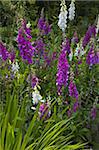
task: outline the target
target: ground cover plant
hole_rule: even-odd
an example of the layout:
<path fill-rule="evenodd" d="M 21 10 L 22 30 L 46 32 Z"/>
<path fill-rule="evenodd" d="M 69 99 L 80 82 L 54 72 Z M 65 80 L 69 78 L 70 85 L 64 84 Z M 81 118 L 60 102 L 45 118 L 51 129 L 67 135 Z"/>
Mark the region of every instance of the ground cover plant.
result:
<path fill-rule="evenodd" d="M 50 20 L 49 15 L 42 6 L 38 17 L 31 19 L 32 14 L 28 15 L 25 11 L 34 6 L 36 2 L 32 1 L 23 2 L 21 1 L 17 2 L 9 1 L 11 5 L 11 10 L 15 9 L 14 13 L 16 20 L 11 19 L 12 28 L 6 27 L 0 27 L 1 34 L 0 45 L 0 150 L 65 150 L 93 149 L 98 150 L 99 146 L 98 142 L 99 132 L 98 125 L 99 121 L 98 117 L 99 103 L 98 105 L 99 89 L 98 77 L 99 67 L 99 16 L 97 12 L 96 17 L 96 21 L 93 23 L 89 23 L 86 29 L 80 33 L 80 26 L 76 25 L 75 16 L 77 19 L 76 10 L 76 2 L 73 0 L 66 5 L 65 0 L 56 3 L 55 4 L 62 4 L 58 8 L 58 17 L 54 16 L 55 20 L 56 21 Z M 7 2 L 1 2 L 1 7 L 5 4 L 6 7 Z M 36 7 L 34 12 L 38 12 Z M 52 11 L 50 7 L 48 11 Z M 4 24 L 3 20 L 1 24 Z"/>

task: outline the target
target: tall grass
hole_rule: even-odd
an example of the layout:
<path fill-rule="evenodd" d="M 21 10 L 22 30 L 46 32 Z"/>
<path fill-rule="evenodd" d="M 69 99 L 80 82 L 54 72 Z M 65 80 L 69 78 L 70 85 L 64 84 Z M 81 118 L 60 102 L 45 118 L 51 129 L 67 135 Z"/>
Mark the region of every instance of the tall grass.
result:
<path fill-rule="evenodd" d="M 72 131 L 71 129 L 70 131 L 70 123 L 72 119 L 62 120 L 55 121 L 56 119 L 56 114 L 52 113 L 54 114 L 48 119 L 49 120 L 43 121 L 38 118 L 38 114 L 39 104 L 38 106 L 35 113 L 34 113 L 32 118 L 28 125 L 26 122 L 27 118 L 26 111 L 26 101 L 25 94 L 22 100 L 22 102 L 20 106 L 18 104 L 19 99 L 16 91 L 14 87 L 13 90 L 13 91 L 8 90 L 6 91 L 5 102 L 3 109 L 0 109 L 0 150 L 70 150 L 72 149 L 73 150 L 81 148 L 85 145 L 80 143 L 74 144 L 73 144 L 75 140 L 74 139 L 74 135 Z M 1 106 L 2 104 L 2 103 L 0 104 Z"/>

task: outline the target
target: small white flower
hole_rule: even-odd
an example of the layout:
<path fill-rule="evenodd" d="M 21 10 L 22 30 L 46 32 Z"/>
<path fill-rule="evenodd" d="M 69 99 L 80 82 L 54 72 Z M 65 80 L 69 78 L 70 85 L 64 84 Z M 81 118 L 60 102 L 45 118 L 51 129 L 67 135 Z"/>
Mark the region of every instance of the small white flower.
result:
<path fill-rule="evenodd" d="M 74 56 L 78 56 L 79 47 L 78 49 L 78 46 L 75 50 L 75 52 Z"/>
<path fill-rule="evenodd" d="M 42 99 L 42 97 L 37 89 L 32 93 L 32 98 L 33 104 L 37 104 L 39 101 L 44 102 Z"/>
<path fill-rule="evenodd" d="M 82 49 L 81 48 L 80 55 L 81 56 L 82 56 L 87 52 L 85 51 Z"/>
<path fill-rule="evenodd" d="M 80 47 L 78 42 L 76 49 L 75 48 L 75 52 L 74 56 L 78 56 L 79 55 Z"/>
<path fill-rule="evenodd" d="M 12 73 L 13 71 L 15 75 L 19 70 L 19 66 L 17 62 L 13 63 L 12 64 Z"/>
<path fill-rule="evenodd" d="M 32 110 L 36 110 L 36 108 L 32 106 L 31 108 Z"/>
<path fill-rule="evenodd" d="M 59 27 L 64 33 L 67 26 L 67 13 L 68 15 L 67 9 L 65 4 L 65 0 L 62 0 L 61 3 L 61 10 L 60 11 L 58 25 Z"/>
<path fill-rule="evenodd" d="M 75 51 L 74 56 L 78 56 L 76 57 L 80 56 L 79 57 L 83 56 L 86 52 L 83 48 L 82 46 L 82 42 L 81 44 L 79 43 L 78 43 L 76 48 Z"/>
<path fill-rule="evenodd" d="M 72 61 L 73 56 L 73 52 L 71 48 L 71 53 L 69 55 L 69 60 Z"/>
<path fill-rule="evenodd" d="M 72 21 L 74 19 L 75 15 L 75 3 L 74 5 L 75 0 L 72 0 L 70 5 L 69 12 L 69 19 Z"/>
<path fill-rule="evenodd" d="M 30 28 L 31 24 L 29 21 L 27 25 L 26 23 L 26 27 L 29 28 Z"/>
<path fill-rule="evenodd" d="M 84 49 L 82 45 L 82 43 L 81 41 L 79 48 L 80 46 L 80 54 L 79 52 L 80 57 L 84 55 L 85 54 L 87 50 Z"/>

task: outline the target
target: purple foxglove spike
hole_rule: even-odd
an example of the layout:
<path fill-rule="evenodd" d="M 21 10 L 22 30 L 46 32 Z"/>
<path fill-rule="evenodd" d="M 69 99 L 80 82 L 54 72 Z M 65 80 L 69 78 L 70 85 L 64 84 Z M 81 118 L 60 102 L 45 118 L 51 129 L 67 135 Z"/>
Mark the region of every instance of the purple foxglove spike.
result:
<path fill-rule="evenodd" d="M 92 45 L 87 55 L 86 59 L 86 63 L 90 66 L 94 65 L 95 64 L 99 64 L 99 52 L 96 52 L 95 54 L 94 50 L 94 46 Z"/>
<path fill-rule="evenodd" d="M 2 44 L 4 43 L 0 41 L 0 53 L 1 57 L 5 62 L 8 57 L 9 55 L 9 53 L 6 48 L 4 44 Z"/>
<path fill-rule="evenodd" d="M 23 19 L 22 24 L 21 28 L 18 30 L 18 32 L 17 41 L 20 52 L 20 56 L 21 56 L 23 60 L 27 60 L 28 64 L 32 64 L 33 63 L 32 58 L 34 55 L 35 48 L 32 46 L 32 42 L 30 40 L 32 37 L 30 33 L 30 28 L 27 28 L 26 23 Z"/>
<path fill-rule="evenodd" d="M 67 37 L 65 41 L 62 45 L 62 47 L 63 51 L 64 51 L 69 54 L 71 53 L 70 46 L 70 42 L 68 38 Z"/>
<path fill-rule="evenodd" d="M 83 47 L 87 47 L 86 46 L 89 42 L 91 37 L 94 36 L 95 38 L 96 32 L 96 27 L 94 26 L 89 26 L 89 27 L 83 39 L 82 44 Z"/>
<path fill-rule="evenodd" d="M 70 81 L 69 88 L 69 95 L 77 100 L 78 100 L 78 92 L 76 86 L 73 82 L 74 81 Z"/>
<path fill-rule="evenodd" d="M 59 55 L 58 66 L 58 70 L 57 75 L 56 84 L 58 88 L 58 93 L 60 96 L 61 92 L 62 86 L 66 87 L 67 85 L 69 73 L 69 65 L 67 60 L 65 51 L 62 50 L 60 56 Z"/>
<path fill-rule="evenodd" d="M 46 35 L 50 33 L 51 31 L 51 24 L 50 26 L 46 20 L 45 22 L 45 19 L 41 17 L 38 22 L 38 25 L 37 25 L 39 29 L 42 33 L 42 34 Z"/>

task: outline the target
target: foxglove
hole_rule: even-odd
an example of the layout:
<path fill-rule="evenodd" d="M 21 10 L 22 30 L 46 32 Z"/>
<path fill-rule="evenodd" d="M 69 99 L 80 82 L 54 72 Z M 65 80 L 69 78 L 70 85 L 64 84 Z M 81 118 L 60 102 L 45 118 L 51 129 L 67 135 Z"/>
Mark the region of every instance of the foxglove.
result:
<path fill-rule="evenodd" d="M 38 27 L 40 31 L 43 35 L 46 35 L 50 33 L 51 31 L 51 25 L 49 25 L 47 21 L 42 17 L 41 17 L 38 22 Z"/>
<path fill-rule="evenodd" d="M 89 26 L 89 27 L 84 37 L 82 43 L 82 47 L 83 45 L 84 49 L 89 42 L 91 37 L 94 36 L 95 38 L 96 32 L 96 27 L 94 26 Z"/>
<path fill-rule="evenodd" d="M 62 47 L 63 51 L 64 51 L 69 54 L 71 53 L 70 46 L 70 42 L 68 38 L 66 38 L 66 40 L 62 43 Z"/>
<path fill-rule="evenodd" d="M 78 93 L 75 83 L 72 81 L 70 81 L 69 88 L 69 93 L 70 97 L 72 97 L 76 99 L 77 101 L 78 99 Z"/>
<path fill-rule="evenodd" d="M 70 5 L 69 12 L 69 19 L 72 21 L 74 19 L 75 15 L 75 3 L 74 5 L 75 0 L 72 0 Z"/>
<path fill-rule="evenodd" d="M 9 52 L 7 51 L 6 47 L 3 43 L 3 42 L 0 41 L 0 55 L 1 57 L 4 61 L 7 60 L 8 56 L 9 56 Z"/>
<path fill-rule="evenodd" d="M 87 55 L 86 59 L 86 63 L 90 66 L 94 65 L 95 64 L 99 64 L 99 52 L 96 52 L 95 54 L 94 50 L 94 46 L 92 45 Z"/>
<path fill-rule="evenodd" d="M 62 91 L 62 86 L 66 87 L 67 85 L 69 73 L 69 66 L 66 56 L 66 52 L 62 50 L 60 56 L 59 55 L 58 66 L 58 71 L 57 75 L 56 84 L 58 88 L 58 94 L 60 95 Z"/>
<path fill-rule="evenodd" d="M 58 25 L 59 27 L 64 33 L 67 26 L 67 14 L 68 14 L 66 5 L 65 4 L 65 0 L 62 0 L 61 3 L 61 10 L 60 11 Z"/>
<path fill-rule="evenodd" d="M 32 38 L 30 28 L 27 26 L 25 21 L 23 19 L 22 24 L 21 28 L 18 30 L 18 32 L 17 41 L 20 52 L 20 54 L 23 60 L 27 60 L 28 63 L 31 64 L 33 63 L 32 58 L 34 54 L 35 49 L 32 45 L 31 40 Z"/>
<path fill-rule="evenodd" d="M 98 35 L 99 29 L 99 15 L 98 13 L 98 18 L 96 28 L 96 32 Z"/>

